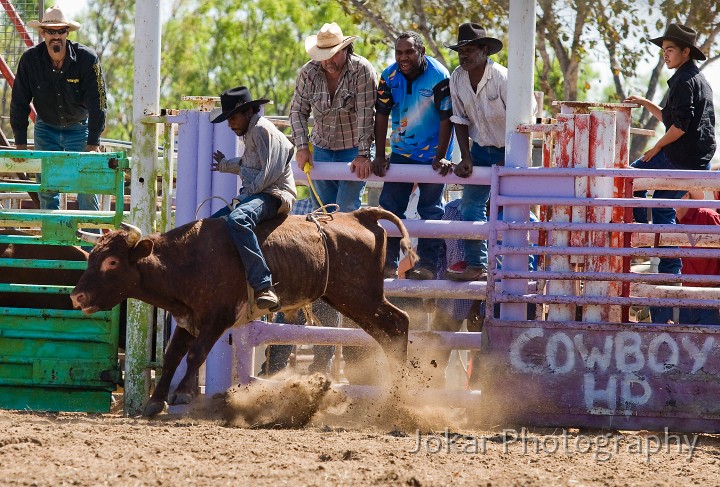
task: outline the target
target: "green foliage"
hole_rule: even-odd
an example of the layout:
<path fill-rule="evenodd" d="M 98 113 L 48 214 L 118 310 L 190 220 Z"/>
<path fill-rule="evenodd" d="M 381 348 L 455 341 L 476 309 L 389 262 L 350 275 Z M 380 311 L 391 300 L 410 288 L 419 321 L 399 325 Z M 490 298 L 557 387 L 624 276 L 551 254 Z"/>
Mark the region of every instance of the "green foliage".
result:
<path fill-rule="evenodd" d="M 86 16 L 78 20 L 82 23 L 82 27 L 77 33 L 77 40 L 95 50 L 100 58 L 106 83 L 108 110 L 105 137 L 121 140 L 130 140 L 132 135 L 133 65 L 134 43 L 134 0 L 106 0 L 93 4 Z"/>
<path fill-rule="evenodd" d="M 274 99 L 267 112 L 287 115 L 297 71 L 308 59 L 304 49 L 304 38 L 318 31 L 324 22 L 338 22 L 346 35 L 359 35 L 355 52 L 368 58 L 379 71 L 392 60 L 392 45 L 397 34 L 404 30 L 416 30 L 424 37 L 428 53 L 452 70 L 457 64 L 457 54 L 443 47 L 443 43 L 455 43 L 459 23 L 472 20 L 486 27 L 490 35 L 500 38 L 507 44 L 509 1 L 468 1 L 460 0 L 164 0 L 163 7 L 171 7 L 162 31 L 161 107 L 188 108 L 189 104 L 180 100 L 183 95 L 217 95 L 224 89 L 243 84 L 251 88 L 255 96 Z M 638 94 L 657 99 L 663 90 L 661 82 L 662 65 L 653 69 L 660 52 L 646 40 L 662 33 L 668 21 L 681 21 L 699 30 L 704 52 L 717 52 L 717 35 L 720 30 L 720 0 L 538 0 L 535 88 L 544 92 L 547 112 L 553 100 L 582 100 L 589 96 L 598 101 L 620 101 L 629 94 Z M 134 33 L 134 0 L 105 0 L 90 4 L 78 40 L 96 49 L 101 56 L 107 82 L 110 107 L 106 137 L 128 139 L 131 134 Z M 492 57 L 507 67 L 507 50 Z M 645 113 L 637 118 L 640 125 L 652 125 Z"/>
<path fill-rule="evenodd" d="M 305 37 L 317 32 L 324 22 L 337 21 L 346 35 L 359 34 L 364 38 L 356 42 L 356 52 L 370 58 L 377 56 L 377 46 L 372 36 L 358 30 L 351 18 L 344 14 L 335 2 L 310 2 L 303 0 L 215 0 L 195 3 L 180 15 L 174 16 L 165 26 L 163 45 L 163 94 L 164 106 L 185 107 L 179 100 L 182 95 L 217 95 L 225 89 L 239 85 L 249 86 L 256 97 L 267 97 L 275 102 L 267 108 L 269 113 L 287 114 L 299 68 L 309 60 L 304 48 Z"/>

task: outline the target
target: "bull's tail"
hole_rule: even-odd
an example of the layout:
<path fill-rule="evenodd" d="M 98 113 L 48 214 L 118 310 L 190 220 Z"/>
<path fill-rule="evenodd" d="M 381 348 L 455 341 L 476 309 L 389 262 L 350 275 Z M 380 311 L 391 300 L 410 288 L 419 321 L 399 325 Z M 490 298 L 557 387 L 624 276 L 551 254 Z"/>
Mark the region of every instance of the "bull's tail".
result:
<path fill-rule="evenodd" d="M 380 220 L 386 220 L 396 225 L 401 234 L 400 246 L 402 250 L 408 258 L 412 266 L 417 262 L 418 257 L 415 251 L 412 247 L 410 237 L 401 219 L 394 214 L 380 207 L 366 207 L 356 211 L 358 211 L 373 218 L 377 221 Z"/>

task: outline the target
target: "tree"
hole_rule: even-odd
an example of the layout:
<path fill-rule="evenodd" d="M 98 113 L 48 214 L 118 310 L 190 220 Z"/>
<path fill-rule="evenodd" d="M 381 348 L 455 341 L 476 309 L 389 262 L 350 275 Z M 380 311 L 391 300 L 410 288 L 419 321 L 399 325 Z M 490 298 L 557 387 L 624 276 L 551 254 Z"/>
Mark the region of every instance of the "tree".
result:
<path fill-rule="evenodd" d="M 604 1 L 598 0 L 594 6 L 595 25 L 606 51 L 616 95 L 609 101 L 621 101 L 634 92 L 641 92 L 645 98 L 657 101 L 662 106 L 665 102 L 665 95 L 658 101 L 658 91 L 662 89 L 660 83 L 665 80 L 664 65 L 661 50 L 648 43 L 647 39 L 660 36 L 670 22 L 678 22 L 693 28 L 698 32 L 701 50 L 707 54 L 717 50 L 718 38 L 720 31 L 720 0 L 700 0 L 664 1 L 648 0 L 644 2 Z M 635 123 L 642 128 L 652 130 L 658 128 L 660 122 L 644 109 L 636 114 Z M 631 161 L 641 155 L 648 141 L 645 136 L 632 137 L 630 153 Z M 701 71 L 720 58 L 717 53 L 699 66 Z M 637 75 L 641 65 L 650 65 L 648 76 Z"/>
<path fill-rule="evenodd" d="M 537 44 L 536 51 L 542 61 L 538 76 L 546 96 L 555 101 L 560 94 L 557 89 L 557 85 L 550 84 L 550 74 L 553 68 L 553 59 L 549 52 L 549 47 L 553 52 L 562 74 L 562 100 L 578 100 L 578 84 L 580 67 L 587 54 L 587 45 L 583 37 L 591 11 L 587 2 L 583 0 L 572 2 L 557 2 L 553 0 L 540 0 L 539 5 L 540 9 L 537 22 Z"/>
<path fill-rule="evenodd" d="M 217 94 L 225 89 L 242 84 L 251 88 L 254 96 L 270 98 L 275 105 L 267 108 L 270 113 L 284 114 L 288 113 L 296 76 L 301 65 L 308 61 L 304 48 L 305 37 L 317 32 L 323 23 L 333 18 L 347 34 L 356 32 L 364 37 L 358 42 L 357 49 L 365 57 L 376 57 L 379 46 L 371 32 L 360 32 L 349 17 L 343 13 L 337 4 L 329 2 L 312 2 L 305 0 L 216 0 L 190 3 L 186 9 L 165 25 L 163 72 L 164 85 L 169 87 L 163 96 L 176 100 L 183 94 Z"/>
<path fill-rule="evenodd" d="M 468 19 L 482 19 L 489 32 L 496 32 L 499 38 L 506 29 L 509 5 L 508 0 L 502 0 L 494 2 L 484 1 L 471 2 L 459 0 L 404 0 L 391 2 L 387 0 L 336 0 L 355 21 L 363 24 L 364 29 L 375 29 L 381 33 L 386 44 L 391 47 L 400 32 L 411 29 L 422 35 L 426 47 L 427 53 L 449 68 L 452 62 L 448 57 L 449 51 L 442 46 L 443 42 L 454 41 L 458 25 Z"/>
<path fill-rule="evenodd" d="M 106 90 L 108 102 L 107 127 L 104 137 L 122 140 L 131 140 L 132 134 L 133 66 L 134 40 L 134 0 L 105 0 L 93 4 L 85 16 L 81 19 L 82 27 L 78 32 L 78 41 L 94 49 L 99 57 L 106 83 Z"/>
<path fill-rule="evenodd" d="M 163 27 L 162 106 L 176 108 L 189 107 L 180 101 L 181 95 L 217 95 L 223 90 L 239 84 L 250 85 L 254 94 L 274 100 L 275 105 L 268 107 L 270 113 L 287 114 L 297 71 L 307 59 L 303 44 L 305 37 L 316 32 L 325 21 L 338 21 L 346 34 L 360 34 L 356 50 L 381 69 L 392 59 L 391 49 L 397 35 L 404 30 L 416 30 L 423 36 L 428 53 L 452 70 L 458 59 L 442 43 L 454 42 L 459 22 L 478 18 L 490 34 L 507 42 L 508 0 L 469 2 L 461 0 L 339 0 L 333 2 L 316 2 L 308 0 L 173 0 L 169 19 Z M 537 15 L 536 87 L 544 92 L 547 109 L 554 100 L 582 100 L 593 83 L 612 83 L 614 96 L 601 101 L 621 101 L 629 94 L 639 92 L 656 100 L 665 74 L 658 50 L 645 41 L 663 32 L 668 21 L 679 21 L 699 30 L 703 51 L 717 53 L 720 24 L 720 0 L 539 0 Z M 107 80 L 112 116 L 110 136 L 127 139 L 131 129 L 134 1 L 107 0 L 91 4 L 80 35 L 101 54 Z M 655 128 L 657 124 L 648 113 L 639 111 L 637 122 L 642 128 Z M 632 143 L 632 156 L 636 156 L 647 139 L 636 137 Z M 715 61 L 719 55 L 715 53 L 700 69 Z M 597 73 L 597 65 L 606 66 Z"/>
<path fill-rule="evenodd" d="M 181 100 L 184 95 L 216 96 L 225 89 L 242 84 L 249 86 L 256 97 L 267 97 L 275 102 L 266 108 L 270 114 L 288 114 L 298 68 L 308 60 L 303 39 L 319 30 L 323 23 L 331 19 L 339 23 L 345 33 L 362 35 L 356 46 L 356 51 L 372 60 L 378 58 L 386 48 L 379 35 L 358 29 L 351 17 L 343 13 L 338 4 L 327 2 L 317 3 L 305 0 L 210 0 L 174 0 L 170 5 L 171 13 L 163 26 L 161 80 L 161 106 L 169 108 L 191 108 L 190 104 Z M 134 39 L 134 2 L 111 1 L 93 3 L 83 20 L 83 41 L 97 50 L 101 57 L 107 82 L 110 115 L 106 137 L 129 140 L 132 132 L 132 106 Z"/>
<path fill-rule="evenodd" d="M 655 99 L 662 79 L 663 63 L 657 51 L 645 41 L 662 33 L 669 22 L 681 22 L 698 30 L 703 52 L 717 51 L 720 28 L 720 0 L 539 0 L 537 13 L 536 74 L 536 87 L 544 92 L 547 110 L 555 100 L 581 101 L 593 78 L 592 63 L 605 63 L 607 71 L 596 73 L 600 82 L 612 82 L 615 91 L 611 99 L 598 101 L 623 101 L 630 92 L 642 92 L 648 98 Z M 391 2 L 387 0 L 336 0 L 359 21 L 372 25 L 384 34 L 390 44 L 399 31 L 412 28 L 424 35 L 428 52 L 449 67 L 448 59 L 439 41 L 452 39 L 458 23 L 471 19 L 480 19 L 490 33 L 501 38 L 507 27 L 508 2 L 473 2 L 422 0 Z M 644 109 L 639 115 L 636 123 L 643 128 L 654 129 L 659 123 Z M 631 157 L 636 157 L 647 142 L 646 137 L 634 137 L 631 146 Z M 701 70 L 717 60 L 720 54 L 716 54 L 701 65 Z M 640 68 L 650 64 L 649 75 L 639 72 Z"/>

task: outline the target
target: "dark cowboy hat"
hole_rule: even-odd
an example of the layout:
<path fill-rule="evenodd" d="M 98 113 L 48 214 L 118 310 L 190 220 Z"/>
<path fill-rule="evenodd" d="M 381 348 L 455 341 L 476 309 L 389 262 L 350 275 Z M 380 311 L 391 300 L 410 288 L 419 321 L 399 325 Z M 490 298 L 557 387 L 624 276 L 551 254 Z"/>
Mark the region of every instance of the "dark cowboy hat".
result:
<path fill-rule="evenodd" d="M 697 32 L 691 28 L 688 27 L 681 24 L 671 23 L 667 28 L 664 35 L 650 40 L 650 42 L 660 47 L 662 47 L 663 40 L 669 40 L 678 43 L 682 46 L 688 45 L 690 49 L 691 58 L 698 60 L 706 60 L 706 57 L 699 48 L 695 46 L 697 38 Z"/>
<path fill-rule="evenodd" d="M 244 86 L 240 86 L 224 91 L 220 96 L 221 108 L 213 110 L 210 115 L 210 123 L 219 123 L 224 121 L 237 112 L 245 110 L 252 106 L 262 105 L 271 102 L 267 99 L 253 99 L 248 88 Z"/>
<path fill-rule="evenodd" d="M 445 47 L 457 51 L 460 47 L 473 44 L 481 46 L 484 45 L 488 46 L 488 55 L 491 55 L 500 51 L 503 46 L 502 42 L 496 38 L 488 37 L 484 28 L 476 23 L 464 23 L 459 27 L 458 34 L 458 42 L 454 45 L 445 44 Z"/>

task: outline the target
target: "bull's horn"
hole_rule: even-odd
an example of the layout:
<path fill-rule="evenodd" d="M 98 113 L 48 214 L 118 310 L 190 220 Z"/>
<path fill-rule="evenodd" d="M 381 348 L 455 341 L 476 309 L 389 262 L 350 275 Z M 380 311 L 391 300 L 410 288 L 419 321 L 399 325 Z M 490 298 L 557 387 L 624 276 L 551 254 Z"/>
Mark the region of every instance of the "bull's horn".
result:
<path fill-rule="evenodd" d="M 141 230 L 137 227 L 129 223 L 121 222 L 121 228 L 129 233 L 127 241 L 128 240 L 129 245 L 133 245 L 138 242 L 142 238 L 142 234 Z"/>
<path fill-rule="evenodd" d="M 101 234 L 87 232 L 79 229 L 76 232 L 76 236 L 81 240 L 85 242 L 93 244 L 97 244 L 102 236 Z"/>

